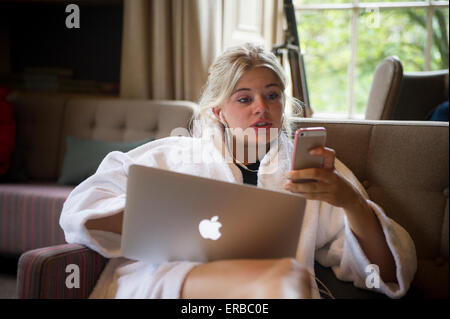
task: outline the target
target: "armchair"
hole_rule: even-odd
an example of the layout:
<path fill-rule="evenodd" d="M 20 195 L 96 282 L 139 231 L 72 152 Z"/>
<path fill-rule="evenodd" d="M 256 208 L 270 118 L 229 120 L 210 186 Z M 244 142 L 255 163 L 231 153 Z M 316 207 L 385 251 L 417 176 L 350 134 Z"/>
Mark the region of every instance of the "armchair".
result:
<path fill-rule="evenodd" d="M 409 120 L 418 121 L 427 120 L 432 111 L 441 103 L 448 99 L 448 82 L 449 70 L 418 72 L 404 72 L 401 61 L 396 56 L 392 56 L 385 59 L 378 64 L 375 70 L 367 104 L 366 108 L 365 119 L 372 120 Z"/>

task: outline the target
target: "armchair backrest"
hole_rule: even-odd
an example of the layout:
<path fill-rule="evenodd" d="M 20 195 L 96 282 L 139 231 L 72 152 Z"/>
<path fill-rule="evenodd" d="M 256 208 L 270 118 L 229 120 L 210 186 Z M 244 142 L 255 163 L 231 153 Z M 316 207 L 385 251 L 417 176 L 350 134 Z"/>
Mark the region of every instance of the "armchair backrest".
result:
<path fill-rule="evenodd" d="M 401 120 L 424 121 L 430 115 L 431 111 L 444 101 L 448 99 L 448 82 L 449 70 L 444 70 L 420 72 L 404 72 L 401 61 L 396 56 L 392 56 L 385 59 L 378 64 L 375 70 L 366 108 L 365 119 L 370 120 Z"/>
<path fill-rule="evenodd" d="M 378 64 L 375 70 L 366 108 L 365 119 L 372 120 L 385 120 L 389 119 L 397 102 L 403 75 L 403 68 L 400 61 L 397 57 L 393 56 L 387 58 Z"/>
<path fill-rule="evenodd" d="M 190 120 L 193 114 L 196 105 L 190 101 L 145 100 L 110 98 L 75 98 L 67 101 L 63 118 L 63 123 L 59 143 L 58 173 L 62 171 L 67 135 L 104 141 L 121 142 L 137 141 L 149 138 L 160 138 L 169 136 L 174 128 L 188 128 Z"/>
<path fill-rule="evenodd" d="M 391 114 L 390 119 L 397 120 L 427 120 L 431 112 L 440 104 L 448 99 L 448 80 L 449 70 L 438 70 L 440 71 L 418 72 L 404 73 L 403 76 L 401 86 L 398 95 L 397 103 Z"/>

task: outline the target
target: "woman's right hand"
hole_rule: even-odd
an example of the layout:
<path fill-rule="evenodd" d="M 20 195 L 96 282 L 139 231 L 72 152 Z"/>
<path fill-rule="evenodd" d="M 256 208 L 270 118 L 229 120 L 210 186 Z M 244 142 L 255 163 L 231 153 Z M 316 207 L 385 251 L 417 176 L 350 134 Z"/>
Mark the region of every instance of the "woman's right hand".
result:
<path fill-rule="evenodd" d="M 297 260 L 290 258 L 285 258 L 281 259 L 261 260 L 231 260 L 217 261 L 196 266 L 188 274 L 185 280 L 181 293 L 181 298 L 192 298 L 196 299 L 209 298 L 268 299 L 273 298 L 282 299 L 297 298 L 304 299 L 312 297 L 311 288 L 311 275 L 305 266 L 301 265 Z"/>

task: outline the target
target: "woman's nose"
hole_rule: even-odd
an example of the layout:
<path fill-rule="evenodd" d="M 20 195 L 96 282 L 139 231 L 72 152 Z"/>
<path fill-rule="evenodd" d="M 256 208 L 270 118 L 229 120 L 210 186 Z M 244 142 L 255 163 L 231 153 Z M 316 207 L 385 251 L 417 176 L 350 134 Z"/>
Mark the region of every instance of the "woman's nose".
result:
<path fill-rule="evenodd" d="M 266 102 L 262 96 L 257 96 L 254 101 L 254 113 L 257 114 L 264 113 L 268 111 L 268 107 L 266 103 Z"/>

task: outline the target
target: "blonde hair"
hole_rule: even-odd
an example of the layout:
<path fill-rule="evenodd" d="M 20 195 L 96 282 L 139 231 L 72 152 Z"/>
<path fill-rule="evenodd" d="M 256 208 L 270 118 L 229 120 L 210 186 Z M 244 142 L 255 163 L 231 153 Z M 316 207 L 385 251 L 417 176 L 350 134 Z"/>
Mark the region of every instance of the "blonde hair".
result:
<path fill-rule="evenodd" d="M 303 107 L 300 101 L 289 96 L 285 92 L 287 84 L 287 80 L 283 69 L 274 54 L 265 50 L 264 47 L 249 43 L 243 45 L 229 48 L 221 55 L 216 59 L 209 69 L 208 78 L 199 101 L 199 108 L 194 114 L 191 121 L 191 132 L 193 136 L 201 136 L 204 128 L 210 126 L 215 122 L 219 122 L 215 116 L 207 114 L 209 110 L 224 103 L 228 99 L 240 78 L 248 71 L 254 68 L 263 67 L 267 68 L 274 72 L 280 83 L 283 99 L 286 107 L 286 100 L 294 105 L 293 109 L 300 110 L 303 115 Z M 286 135 L 291 137 L 292 128 L 289 119 L 283 116 L 282 128 Z"/>

